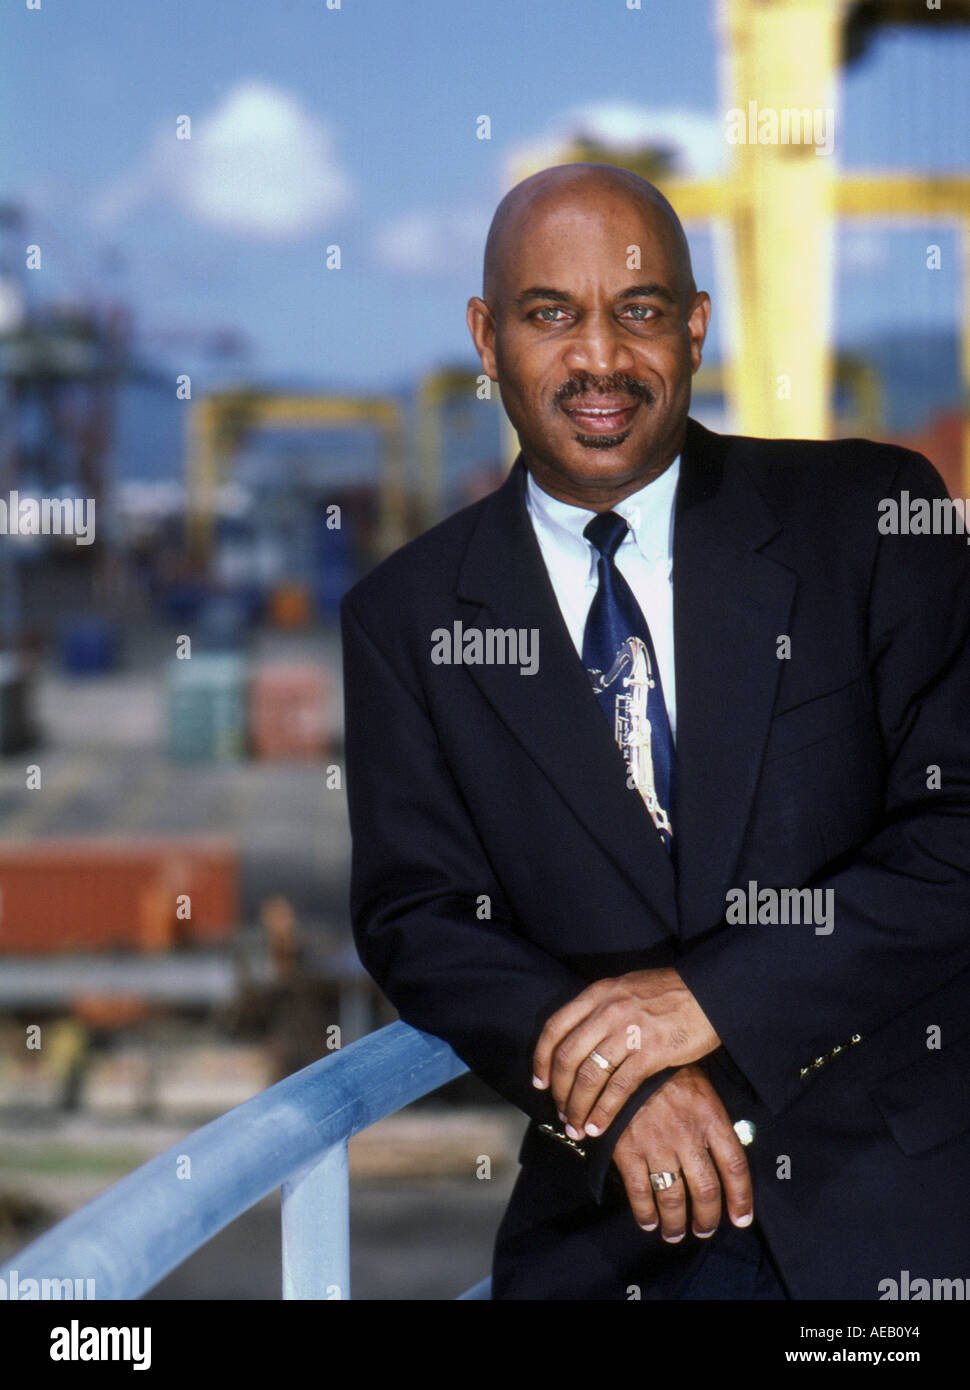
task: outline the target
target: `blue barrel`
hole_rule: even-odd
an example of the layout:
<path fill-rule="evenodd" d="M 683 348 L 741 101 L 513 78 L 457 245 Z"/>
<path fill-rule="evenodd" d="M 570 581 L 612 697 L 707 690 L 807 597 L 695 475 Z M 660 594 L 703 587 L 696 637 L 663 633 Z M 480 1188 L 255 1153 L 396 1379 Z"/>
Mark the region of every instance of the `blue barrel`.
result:
<path fill-rule="evenodd" d="M 251 607 L 243 595 L 231 593 L 212 595 L 202 605 L 195 628 L 197 645 L 207 653 L 239 651 L 245 643 L 251 623 Z"/>
<path fill-rule="evenodd" d="M 185 624 L 196 617 L 206 597 L 206 588 L 200 582 L 178 582 L 169 585 L 165 590 L 162 599 L 163 612 L 171 622 Z"/>
<path fill-rule="evenodd" d="M 119 657 L 120 644 L 117 630 L 113 623 L 98 616 L 73 620 L 64 626 L 60 635 L 60 665 L 66 673 L 74 675 L 93 675 L 108 672 L 116 668 Z"/>
<path fill-rule="evenodd" d="M 251 627 L 258 623 L 262 617 L 265 605 L 265 595 L 262 587 L 256 583 L 250 585 L 242 586 L 232 592 L 245 612 L 247 624 Z"/>
<path fill-rule="evenodd" d="M 313 595 L 318 610 L 321 614 L 332 615 L 338 612 L 341 599 L 353 583 L 356 576 L 356 565 L 351 538 L 346 527 L 327 529 L 325 514 L 320 513 L 315 519 L 312 548 L 313 560 Z"/>

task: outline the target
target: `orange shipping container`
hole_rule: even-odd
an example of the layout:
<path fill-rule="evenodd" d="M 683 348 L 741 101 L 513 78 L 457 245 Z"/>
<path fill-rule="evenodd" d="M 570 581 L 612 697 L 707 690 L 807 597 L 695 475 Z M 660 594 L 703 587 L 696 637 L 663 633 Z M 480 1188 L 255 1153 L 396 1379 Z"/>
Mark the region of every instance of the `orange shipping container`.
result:
<path fill-rule="evenodd" d="M 330 683 L 324 669 L 310 665 L 279 665 L 258 669 L 252 674 L 249 692 L 249 728 L 251 749 L 254 756 L 261 759 L 315 757 L 323 756 L 329 750 L 333 720 Z"/>
<path fill-rule="evenodd" d="M 239 921 L 239 871 L 237 846 L 229 839 L 205 836 L 191 839 L 71 839 L 0 843 L 0 953 L 49 953 L 70 950 L 87 951 L 121 947 L 156 952 L 182 943 L 212 943 L 229 939 Z"/>

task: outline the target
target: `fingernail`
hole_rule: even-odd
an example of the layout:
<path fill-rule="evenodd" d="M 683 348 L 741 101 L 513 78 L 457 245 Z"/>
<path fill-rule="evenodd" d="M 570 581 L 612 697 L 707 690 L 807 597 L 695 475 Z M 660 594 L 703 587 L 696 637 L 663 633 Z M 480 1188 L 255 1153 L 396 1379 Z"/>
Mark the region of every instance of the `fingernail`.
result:
<path fill-rule="evenodd" d="M 566 1114 L 561 1111 L 557 1111 L 558 1117 L 562 1123 L 566 1123 L 568 1118 Z"/>
<path fill-rule="evenodd" d="M 706 1239 L 711 1237 L 715 1232 L 716 1228 L 710 1229 L 712 1230 L 700 1231 L 694 1230 L 694 1235 L 701 1239 Z"/>
<path fill-rule="evenodd" d="M 747 1227 L 753 1222 L 753 1213 L 747 1213 L 735 1219 L 735 1225 L 741 1227 Z"/>
<path fill-rule="evenodd" d="M 585 1133 L 590 1136 L 599 1136 L 600 1132 L 601 1132 L 598 1126 L 594 1124 L 587 1124 L 585 1127 Z"/>
<path fill-rule="evenodd" d="M 544 1089 L 546 1083 L 537 1076 L 533 1075 L 532 1082 L 533 1086 L 538 1089 Z"/>
<path fill-rule="evenodd" d="M 581 1132 L 573 1127 L 571 1124 L 566 1124 L 566 1133 L 568 1137 L 574 1140 L 579 1140 L 582 1136 Z"/>
<path fill-rule="evenodd" d="M 641 1227 L 644 1231 L 650 1232 L 654 1231 L 659 1223 L 655 1222 L 651 1224 L 642 1224 Z"/>
<path fill-rule="evenodd" d="M 670 1236 L 664 1235 L 663 1238 L 666 1243 L 678 1243 L 684 1239 L 684 1233 L 674 1236 Z"/>

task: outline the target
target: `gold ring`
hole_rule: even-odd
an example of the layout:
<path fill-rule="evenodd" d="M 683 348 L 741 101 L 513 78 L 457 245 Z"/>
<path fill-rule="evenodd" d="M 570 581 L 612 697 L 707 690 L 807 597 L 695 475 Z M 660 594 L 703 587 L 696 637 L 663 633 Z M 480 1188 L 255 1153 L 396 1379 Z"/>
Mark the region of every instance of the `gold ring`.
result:
<path fill-rule="evenodd" d="M 598 1052 L 594 1050 L 589 1054 L 589 1058 L 604 1071 L 610 1072 L 616 1068 L 612 1064 Z"/>
<path fill-rule="evenodd" d="M 681 1169 L 674 1172 L 665 1171 L 657 1172 L 650 1172 L 649 1175 L 651 1185 L 654 1191 L 663 1191 L 673 1186 L 676 1181 L 681 1177 Z"/>

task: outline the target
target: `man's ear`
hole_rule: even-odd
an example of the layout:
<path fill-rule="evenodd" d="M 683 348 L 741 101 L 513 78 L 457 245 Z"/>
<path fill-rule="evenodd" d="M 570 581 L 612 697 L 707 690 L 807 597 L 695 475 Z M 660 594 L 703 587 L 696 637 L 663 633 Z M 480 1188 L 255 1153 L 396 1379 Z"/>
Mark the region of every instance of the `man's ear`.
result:
<path fill-rule="evenodd" d="M 711 313 L 711 302 L 709 294 L 701 290 L 694 297 L 687 319 L 689 333 L 691 341 L 691 373 L 696 373 L 701 364 L 702 352 L 708 329 Z"/>
<path fill-rule="evenodd" d="M 491 311 L 483 299 L 474 295 L 468 302 L 466 314 L 466 321 L 480 359 L 484 372 L 493 382 L 498 380 L 494 349 L 495 327 Z"/>

